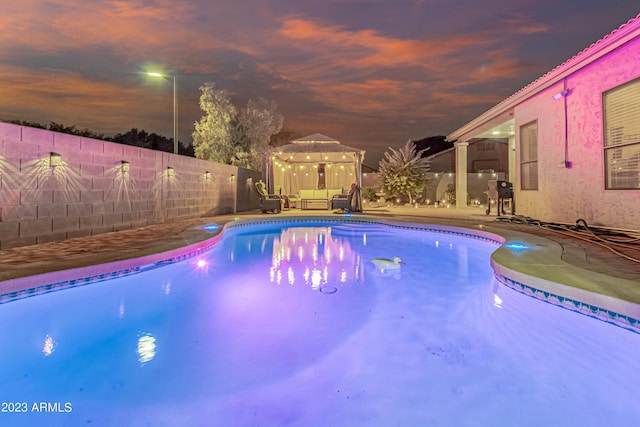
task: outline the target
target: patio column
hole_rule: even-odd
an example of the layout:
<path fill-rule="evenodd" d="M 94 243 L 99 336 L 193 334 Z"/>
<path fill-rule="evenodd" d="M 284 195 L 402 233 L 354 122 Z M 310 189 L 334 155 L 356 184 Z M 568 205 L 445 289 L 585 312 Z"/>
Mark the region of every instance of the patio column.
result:
<path fill-rule="evenodd" d="M 456 163 L 456 208 L 467 208 L 467 203 L 467 150 L 469 143 L 465 141 L 455 143 Z"/>
<path fill-rule="evenodd" d="M 516 175 L 516 159 L 515 136 L 510 136 L 508 139 L 508 182 L 515 183 Z"/>

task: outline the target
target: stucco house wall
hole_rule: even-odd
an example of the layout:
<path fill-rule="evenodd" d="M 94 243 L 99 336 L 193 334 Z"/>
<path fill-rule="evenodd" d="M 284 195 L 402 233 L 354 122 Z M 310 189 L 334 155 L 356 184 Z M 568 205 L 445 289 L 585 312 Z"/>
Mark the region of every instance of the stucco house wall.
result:
<path fill-rule="evenodd" d="M 558 83 L 515 107 L 516 129 L 536 119 L 538 127 L 538 190 L 521 190 L 520 185 L 514 186 L 518 213 L 545 221 L 567 222 L 572 223 L 581 218 L 591 224 L 633 229 L 640 229 L 640 190 L 605 190 L 605 183 L 603 129 L 603 92 L 640 77 L 640 40 L 636 39 L 586 67 L 567 77 L 566 84 L 571 91 L 567 98 L 567 140 L 568 158 L 572 167 L 565 167 L 565 120 L 563 99 L 554 100 L 553 95 L 563 91 L 563 81 Z M 520 135 L 516 130 L 516 159 L 520 159 Z M 520 183 L 520 171 L 518 167 L 517 179 Z"/>
<path fill-rule="evenodd" d="M 469 147 L 475 140 L 502 133 L 509 141 L 510 180 L 514 183 L 516 213 L 543 221 L 572 223 L 583 218 L 590 225 L 636 230 L 640 229 L 640 188 L 634 188 L 633 172 L 637 172 L 637 151 L 639 142 L 634 135 L 635 118 L 630 111 L 634 102 L 640 103 L 640 98 L 633 91 L 640 80 L 640 14 L 612 32 L 447 136 L 447 140 L 453 142 L 456 150 L 456 185 L 463 189 L 467 189 L 466 160 Z M 623 108 L 623 115 L 617 116 L 622 122 L 615 125 L 623 129 L 627 126 L 624 145 L 619 140 L 611 151 L 619 156 L 623 147 L 626 173 L 630 178 L 624 189 L 606 189 L 604 135 L 604 112 L 603 97 L 605 92 L 633 81 L 623 103 L 612 104 L 612 108 Z M 537 125 L 535 158 L 527 157 L 527 168 L 537 162 L 537 188 L 523 190 L 522 164 L 523 142 L 520 132 L 524 126 L 535 121 Z M 465 201 L 458 201 L 457 207 L 466 207 Z M 532 187 L 534 182 L 527 181 L 527 186 Z"/>
<path fill-rule="evenodd" d="M 156 223 L 255 209 L 258 205 L 257 195 L 250 184 L 260 178 L 257 172 L 194 158 L 104 141 L 0 122 L 0 249 L 140 227 Z M 50 152 L 60 154 L 60 166 L 50 167 Z M 123 169 L 122 161 L 129 162 Z"/>
<path fill-rule="evenodd" d="M 495 172 L 508 172 L 508 142 L 504 140 L 487 139 L 474 142 L 468 146 L 468 171 L 472 173 L 478 173 L 483 171 L 492 170 Z M 455 153 L 453 161 L 455 162 Z"/>
<path fill-rule="evenodd" d="M 468 148 L 467 169 L 467 173 L 476 173 L 492 169 L 495 172 L 503 172 L 507 173 L 509 169 L 508 158 L 508 142 L 494 139 L 483 139 L 470 143 Z M 455 149 L 451 148 L 427 157 L 430 162 L 430 172 L 435 173 L 444 173 L 455 172 Z"/>
<path fill-rule="evenodd" d="M 505 180 L 508 174 L 508 142 L 492 139 L 483 139 L 469 143 L 467 163 L 467 195 L 468 203 L 473 206 L 487 203 L 488 180 Z M 455 186 L 455 149 L 451 148 L 440 152 L 428 157 L 430 161 L 430 171 L 428 175 L 428 182 L 423 195 L 424 202 L 429 199 L 429 204 L 439 201 L 443 201 L 445 193 L 450 185 Z M 488 144 L 493 144 L 493 149 L 487 150 Z M 493 170 L 495 172 L 481 172 L 481 171 Z"/>

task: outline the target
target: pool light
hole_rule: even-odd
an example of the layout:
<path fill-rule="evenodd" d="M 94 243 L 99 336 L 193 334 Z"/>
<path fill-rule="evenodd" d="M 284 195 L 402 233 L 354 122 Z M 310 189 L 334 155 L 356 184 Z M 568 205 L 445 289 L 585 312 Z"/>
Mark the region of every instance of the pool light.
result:
<path fill-rule="evenodd" d="M 201 259 L 202 260 L 198 260 L 196 264 L 198 266 L 196 267 L 202 268 L 206 266 L 207 264 L 205 260 Z"/>
<path fill-rule="evenodd" d="M 216 231 L 222 227 L 216 224 L 208 224 L 204 226 L 201 228 L 203 229 L 210 232 Z"/>
<path fill-rule="evenodd" d="M 506 244 L 503 246 L 512 250 L 512 251 L 516 253 L 531 249 L 531 247 L 523 243 L 519 242 L 511 242 Z"/>

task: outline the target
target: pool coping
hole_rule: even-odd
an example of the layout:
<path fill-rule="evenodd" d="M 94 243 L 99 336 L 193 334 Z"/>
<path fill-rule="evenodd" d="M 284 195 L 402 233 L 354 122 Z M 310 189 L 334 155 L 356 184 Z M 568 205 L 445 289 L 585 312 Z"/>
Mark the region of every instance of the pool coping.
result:
<path fill-rule="evenodd" d="M 376 224 L 393 228 L 441 233 L 484 241 L 497 247 L 491 256 L 490 262 L 496 278 L 503 285 L 534 298 L 640 333 L 640 305 L 614 297 L 567 285 L 537 275 L 529 274 L 532 267 L 539 266 L 534 249 L 531 256 L 515 253 L 506 249 L 505 244 L 523 237 L 523 233 L 505 237 L 495 232 L 456 226 L 395 221 L 373 218 L 351 217 L 306 216 L 297 217 L 257 218 L 227 222 L 212 238 L 171 250 L 129 259 L 11 279 L 0 282 L 0 304 L 55 291 L 139 273 L 196 256 L 210 249 L 222 239 L 226 231 L 239 227 L 281 223 L 311 223 L 315 222 L 330 223 Z M 546 250 L 554 250 L 554 243 L 545 239 L 541 246 Z M 561 262 L 555 266 L 565 270 L 577 268 Z M 526 235 L 530 239 L 536 240 L 535 236 Z"/>

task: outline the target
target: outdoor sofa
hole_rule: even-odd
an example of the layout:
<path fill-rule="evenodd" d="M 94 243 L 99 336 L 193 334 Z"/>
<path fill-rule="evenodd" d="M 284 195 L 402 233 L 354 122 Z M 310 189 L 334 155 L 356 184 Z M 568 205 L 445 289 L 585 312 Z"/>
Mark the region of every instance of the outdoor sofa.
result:
<path fill-rule="evenodd" d="M 330 202 L 335 195 L 343 194 L 343 190 L 341 188 L 337 189 L 322 189 L 304 190 L 300 190 L 299 200 L 300 202 L 300 209 L 323 209 L 327 210 L 330 209 Z"/>

